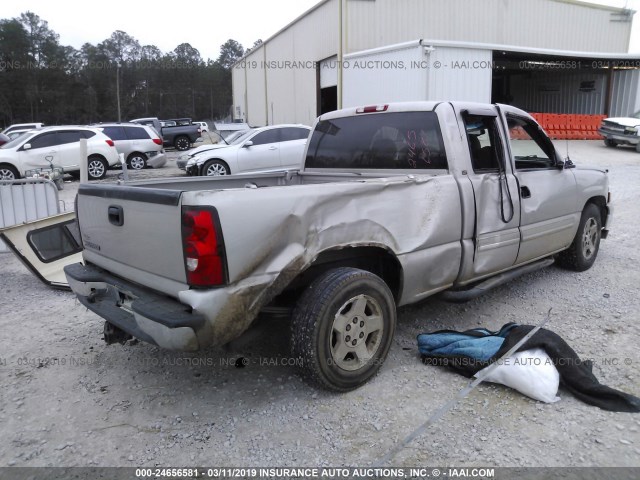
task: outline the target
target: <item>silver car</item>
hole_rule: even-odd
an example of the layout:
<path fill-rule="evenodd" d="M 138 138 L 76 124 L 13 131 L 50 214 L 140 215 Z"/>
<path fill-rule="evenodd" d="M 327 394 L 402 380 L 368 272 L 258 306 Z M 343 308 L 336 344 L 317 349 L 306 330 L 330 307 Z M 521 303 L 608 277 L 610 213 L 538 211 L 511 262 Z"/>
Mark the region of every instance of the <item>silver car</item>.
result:
<path fill-rule="evenodd" d="M 119 123 L 101 124 L 96 127 L 102 130 L 104 134 L 112 139 L 118 152 L 123 154 L 126 160 L 128 168 L 136 170 L 140 170 L 146 167 L 160 168 L 166 164 L 167 158 L 163 146 L 163 142 L 155 130 L 147 126 L 137 124 Z"/>

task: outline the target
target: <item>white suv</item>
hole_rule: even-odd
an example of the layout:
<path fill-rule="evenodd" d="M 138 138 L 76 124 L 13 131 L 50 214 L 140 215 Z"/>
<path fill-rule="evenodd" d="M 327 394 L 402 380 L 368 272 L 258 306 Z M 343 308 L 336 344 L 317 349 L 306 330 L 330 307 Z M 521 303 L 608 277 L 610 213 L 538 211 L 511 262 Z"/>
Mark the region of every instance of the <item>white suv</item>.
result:
<path fill-rule="evenodd" d="M 103 179 L 109 166 L 119 165 L 119 158 L 113 141 L 98 129 L 94 128 L 74 126 L 58 126 L 29 131 L 24 134 L 0 147 L 0 180 L 13 180 L 25 176 L 25 171 L 38 168 L 61 167 L 68 173 L 80 172 L 80 149 L 79 142 L 81 138 L 87 138 L 87 149 L 88 173 L 89 179 Z"/>
<path fill-rule="evenodd" d="M 160 168 L 166 164 L 167 158 L 163 146 L 163 142 L 155 130 L 148 126 L 130 123 L 107 123 L 96 125 L 95 126 L 115 142 L 116 150 L 124 155 L 128 167 L 135 170 L 141 170 L 148 166 L 154 168 Z"/>

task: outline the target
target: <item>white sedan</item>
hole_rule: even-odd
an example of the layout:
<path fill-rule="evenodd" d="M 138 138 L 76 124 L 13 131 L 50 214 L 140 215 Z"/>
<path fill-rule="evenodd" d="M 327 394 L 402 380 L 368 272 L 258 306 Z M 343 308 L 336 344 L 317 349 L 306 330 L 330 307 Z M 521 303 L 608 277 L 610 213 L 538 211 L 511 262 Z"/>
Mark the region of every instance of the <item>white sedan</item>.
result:
<path fill-rule="evenodd" d="M 300 124 L 294 125 L 277 125 L 264 127 L 249 131 L 236 140 L 233 145 L 203 152 L 190 159 L 186 166 L 187 175 L 198 176 L 213 176 L 252 172 L 277 171 L 287 169 L 300 168 L 303 162 L 303 153 L 311 128 Z"/>

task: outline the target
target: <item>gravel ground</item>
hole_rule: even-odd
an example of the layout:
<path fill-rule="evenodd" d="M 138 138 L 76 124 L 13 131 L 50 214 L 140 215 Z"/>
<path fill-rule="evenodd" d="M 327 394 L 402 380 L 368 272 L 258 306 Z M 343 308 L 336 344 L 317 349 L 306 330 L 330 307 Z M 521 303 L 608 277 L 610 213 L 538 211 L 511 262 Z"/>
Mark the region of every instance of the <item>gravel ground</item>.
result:
<path fill-rule="evenodd" d="M 616 218 L 609 238 L 603 242 L 594 268 L 579 274 L 551 267 L 499 287 L 483 297 L 460 306 L 434 299 L 400 310 L 398 328 L 388 360 L 373 380 L 356 391 L 337 395 L 319 391 L 302 382 L 294 366 L 287 364 L 287 320 L 261 319 L 242 338 L 225 347 L 193 354 L 171 353 L 143 343 L 107 346 L 102 340 L 102 320 L 82 307 L 71 293 L 48 289 L 26 270 L 12 254 L 0 254 L 0 346 L 0 438 L 0 466 L 366 466 L 376 461 L 465 386 L 468 380 L 445 369 L 421 364 L 417 351 L 415 335 L 442 328 L 465 329 L 481 326 L 496 330 L 506 322 L 538 324 L 553 307 L 549 328 L 558 333 L 584 358 L 595 359 L 594 371 L 602 383 L 640 396 L 639 318 L 640 246 L 638 221 L 640 157 L 633 149 L 607 149 L 601 142 L 571 141 L 571 158 L 578 164 L 609 167 Z M 640 415 L 606 412 L 582 403 L 561 388 L 557 404 L 541 404 L 502 386 L 483 384 L 393 459 L 394 466 L 640 466 Z M 175 153 L 166 168 L 132 173 L 138 177 L 183 175 L 175 166 Z M 77 182 L 70 182 L 60 194 L 71 209 Z M 107 181 L 113 181 L 118 172 L 110 172 Z"/>

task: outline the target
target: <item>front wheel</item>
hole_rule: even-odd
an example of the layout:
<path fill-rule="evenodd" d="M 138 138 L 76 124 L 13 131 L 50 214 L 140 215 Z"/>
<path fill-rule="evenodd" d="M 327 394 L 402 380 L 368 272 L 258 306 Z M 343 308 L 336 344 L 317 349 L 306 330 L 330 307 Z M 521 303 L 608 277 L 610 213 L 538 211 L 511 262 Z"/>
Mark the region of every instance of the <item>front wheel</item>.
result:
<path fill-rule="evenodd" d="M 18 171 L 13 166 L 9 165 L 0 165 L 0 181 L 3 180 L 12 181 L 20 178 Z"/>
<path fill-rule="evenodd" d="M 174 146 L 177 150 L 181 151 L 185 151 L 189 149 L 191 143 L 188 137 L 184 136 L 178 136 L 174 141 Z"/>
<path fill-rule="evenodd" d="M 105 160 L 97 156 L 91 156 L 88 160 L 88 180 L 98 180 L 104 178 L 106 174 L 108 166 Z"/>
<path fill-rule="evenodd" d="M 223 162 L 219 160 L 211 160 L 204 165 L 203 172 L 203 176 L 222 176 L 231 175 L 228 166 Z"/>
<path fill-rule="evenodd" d="M 396 309 L 392 293 L 381 278 L 367 271 L 344 267 L 327 271 L 316 279 L 301 296 L 293 313 L 291 328 L 291 346 L 293 357 L 300 360 L 304 375 L 311 383 L 330 390 L 345 392 L 363 385 L 376 373 L 386 358 L 390 348 L 396 324 Z"/>
<path fill-rule="evenodd" d="M 617 146 L 617 142 L 611 139 L 607 138 L 604 139 L 604 144 L 608 147 L 615 147 Z"/>
<path fill-rule="evenodd" d="M 579 272 L 585 271 L 591 267 L 595 261 L 599 250 L 599 246 L 601 238 L 601 213 L 599 209 L 596 205 L 589 203 L 582 212 L 581 218 L 576 235 L 570 247 L 558 255 L 557 261 L 559 265 L 565 268 Z"/>

